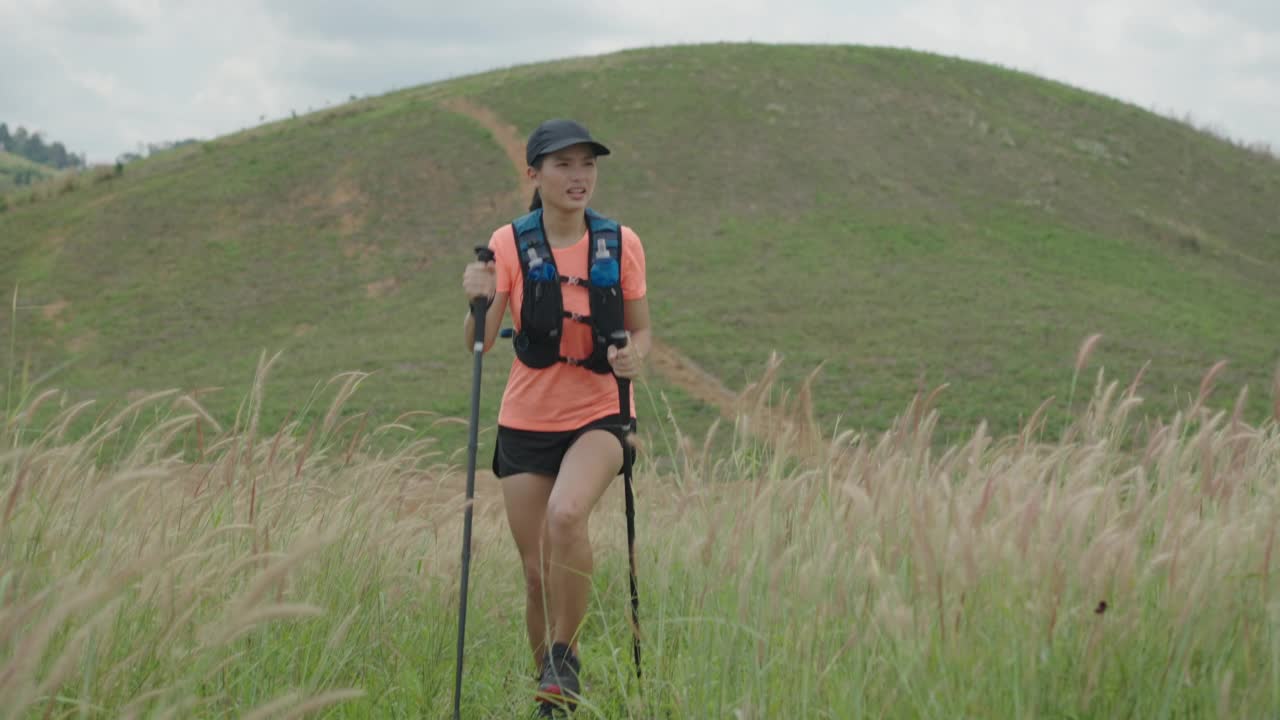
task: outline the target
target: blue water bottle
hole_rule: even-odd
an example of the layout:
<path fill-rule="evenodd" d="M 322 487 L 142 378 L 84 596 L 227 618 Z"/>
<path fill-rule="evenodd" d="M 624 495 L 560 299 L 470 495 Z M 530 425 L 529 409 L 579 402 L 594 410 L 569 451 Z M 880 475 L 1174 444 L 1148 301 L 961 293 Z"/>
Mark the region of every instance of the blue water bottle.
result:
<path fill-rule="evenodd" d="M 555 266 L 542 260 L 533 248 L 528 250 L 529 260 L 528 278 L 534 282 L 534 301 L 541 299 L 545 283 L 557 282 L 558 278 Z"/>
<path fill-rule="evenodd" d="M 593 286 L 600 288 L 612 288 L 617 286 L 619 282 L 620 272 L 617 261 L 608 251 L 605 239 L 599 237 L 597 251 L 590 268 L 590 281 Z"/>

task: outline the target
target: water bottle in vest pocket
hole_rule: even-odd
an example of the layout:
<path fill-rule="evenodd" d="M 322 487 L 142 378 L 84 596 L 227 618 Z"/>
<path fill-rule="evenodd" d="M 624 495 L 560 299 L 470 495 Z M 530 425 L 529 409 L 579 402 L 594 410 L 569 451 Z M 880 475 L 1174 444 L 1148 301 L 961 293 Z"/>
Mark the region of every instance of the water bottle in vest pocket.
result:
<path fill-rule="evenodd" d="M 616 257 L 609 252 L 604 238 L 600 238 L 595 256 L 590 267 L 591 317 L 597 344 L 606 343 L 611 333 L 624 327 L 624 317 L 620 283 L 620 268 Z"/>

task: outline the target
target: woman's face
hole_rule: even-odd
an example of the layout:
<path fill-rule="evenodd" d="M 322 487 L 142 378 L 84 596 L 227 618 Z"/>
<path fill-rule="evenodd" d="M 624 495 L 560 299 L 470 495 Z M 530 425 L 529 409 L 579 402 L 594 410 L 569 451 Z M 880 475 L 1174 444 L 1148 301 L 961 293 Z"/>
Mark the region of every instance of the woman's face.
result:
<path fill-rule="evenodd" d="M 544 156 L 540 169 L 529 167 L 529 177 L 537 184 L 543 204 L 562 210 L 573 212 L 584 210 L 590 202 L 597 177 L 596 158 L 590 146 L 583 144 L 569 147 Z"/>

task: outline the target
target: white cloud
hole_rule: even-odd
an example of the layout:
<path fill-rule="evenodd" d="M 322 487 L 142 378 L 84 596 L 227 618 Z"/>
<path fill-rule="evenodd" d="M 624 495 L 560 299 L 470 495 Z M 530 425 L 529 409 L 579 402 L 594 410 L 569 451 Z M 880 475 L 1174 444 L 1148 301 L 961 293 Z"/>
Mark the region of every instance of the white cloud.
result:
<path fill-rule="evenodd" d="M 280 101 L 283 93 L 271 84 L 260 70 L 258 63 L 247 57 L 231 57 L 220 62 L 206 77 L 202 88 L 197 91 L 190 103 L 191 109 L 206 114 L 218 115 L 238 112 L 246 108 L 260 108 L 277 115 L 281 110 Z"/>
<path fill-rule="evenodd" d="M 947 0 L 922 0 L 903 13 L 909 29 L 904 34 L 914 47 L 929 47 L 977 59 L 998 62 L 1166 112 L 1190 115 L 1242 139 L 1280 141 L 1280 116 L 1266 111 L 1280 95 L 1280 10 L 1269 16 L 1270 27 L 1260 27 L 1256 7 L 1245 13 L 1232 13 L 1229 6 L 1191 0 L 1134 0 L 1124 3 L 1098 1 L 1024 4 L 1015 0 L 985 0 L 980 8 Z"/>
<path fill-rule="evenodd" d="M 80 86 L 105 100 L 110 100 L 119 89 L 119 82 L 113 75 L 89 68 L 83 71 L 74 71 L 70 73 L 73 78 Z"/>
<path fill-rule="evenodd" d="M 20 12 L 30 15 L 40 24 L 71 36 L 128 37 L 142 30 L 141 15 L 127 2 L 108 0 L 38 0 L 22 6 Z"/>

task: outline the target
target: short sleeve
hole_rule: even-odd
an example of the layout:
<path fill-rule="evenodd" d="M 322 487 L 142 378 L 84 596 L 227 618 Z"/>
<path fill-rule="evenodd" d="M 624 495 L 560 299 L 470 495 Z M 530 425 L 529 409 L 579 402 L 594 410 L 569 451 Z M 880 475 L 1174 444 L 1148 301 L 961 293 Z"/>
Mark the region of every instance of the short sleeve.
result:
<path fill-rule="evenodd" d="M 506 225 L 495 230 L 490 239 L 488 247 L 494 252 L 496 268 L 496 292 L 509 294 L 519 274 L 518 261 L 515 252 L 515 244 L 513 238 L 514 231 L 510 225 Z"/>
<path fill-rule="evenodd" d="M 645 297 L 647 291 L 646 272 L 646 262 L 643 246 L 637 234 L 627 226 L 622 226 L 622 264 L 621 281 L 624 300 L 635 300 Z"/>

